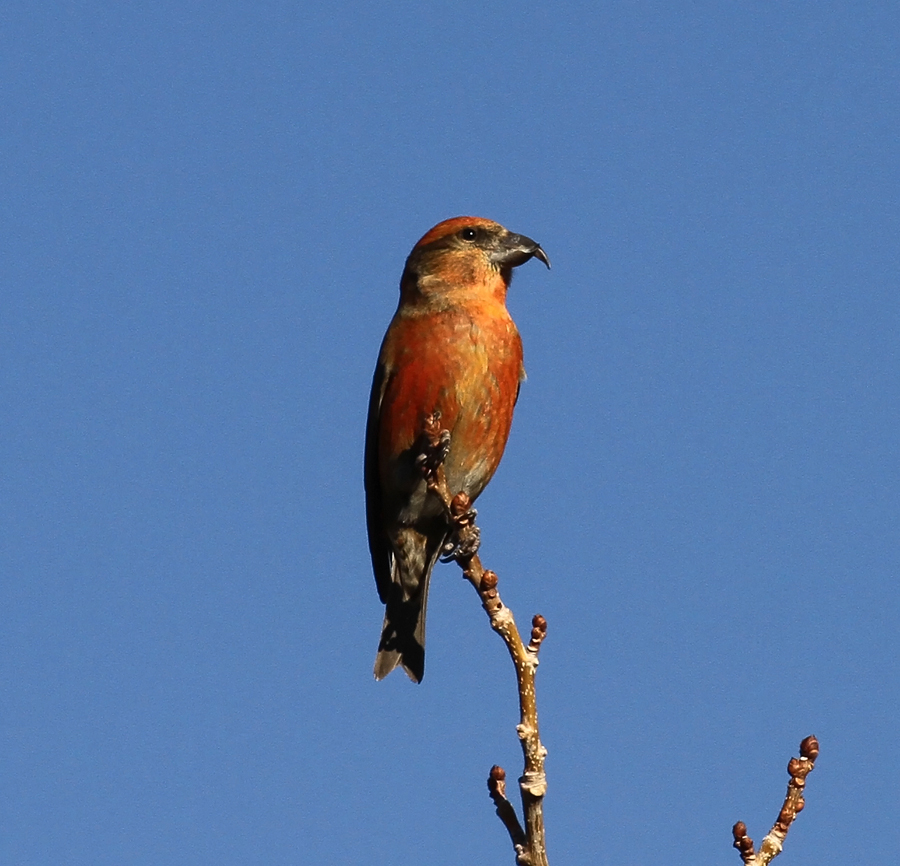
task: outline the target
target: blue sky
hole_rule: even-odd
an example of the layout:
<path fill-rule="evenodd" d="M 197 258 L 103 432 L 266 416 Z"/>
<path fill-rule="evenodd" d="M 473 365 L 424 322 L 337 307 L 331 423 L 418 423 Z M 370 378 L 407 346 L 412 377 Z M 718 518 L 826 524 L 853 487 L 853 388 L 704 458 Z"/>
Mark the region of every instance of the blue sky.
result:
<path fill-rule="evenodd" d="M 0 29 L 0 203 L 0 611 L 0 862 L 17 864 L 512 863 L 483 781 L 492 763 L 520 772 L 512 667 L 470 589 L 451 565 L 437 569 L 430 599 L 426 680 L 416 688 L 399 673 L 378 684 L 370 675 L 382 617 L 368 561 L 361 482 L 362 440 L 371 373 L 408 249 L 436 221 L 463 213 L 489 217 L 540 241 L 554 265 L 519 268 L 508 302 L 524 338 L 527 374 L 504 463 L 479 504 L 484 563 L 500 574 L 502 595 L 523 625 L 537 611 L 550 621 L 537 686 L 550 785 L 545 808 L 551 863 L 738 863 L 729 828 L 743 818 L 757 842 L 775 819 L 799 739 L 815 732 L 823 751 L 781 862 L 893 864 L 899 801 L 898 567 L 900 79 L 897 7 L 888 3 L 160 4 L 6 3 Z"/>

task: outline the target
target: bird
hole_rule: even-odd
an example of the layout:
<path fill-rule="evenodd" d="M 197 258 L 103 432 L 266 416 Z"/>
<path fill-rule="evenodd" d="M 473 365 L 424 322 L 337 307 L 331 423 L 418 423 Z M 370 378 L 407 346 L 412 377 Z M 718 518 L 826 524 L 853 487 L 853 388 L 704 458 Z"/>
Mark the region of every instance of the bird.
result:
<path fill-rule="evenodd" d="M 450 446 L 443 463 L 447 483 L 453 494 L 465 492 L 473 503 L 494 475 L 505 449 L 524 372 L 522 341 L 505 303 L 514 268 L 535 257 L 550 268 L 549 258 L 537 242 L 485 218 L 462 216 L 439 222 L 416 243 L 407 259 L 401 279 L 399 304 L 384 337 L 373 378 L 366 427 L 364 479 L 368 541 L 378 594 L 386 609 L 374 669 L 375 678 L 381 680 L 399 665 L 414 683 L 421 682 L 424 674 L 425 620 L 430 576 L 451 531 L 442 503 L 429 488 L 417 459 L 422 428 L 427 418 L 439 416 L 441 428 L 450 432 Z"/>

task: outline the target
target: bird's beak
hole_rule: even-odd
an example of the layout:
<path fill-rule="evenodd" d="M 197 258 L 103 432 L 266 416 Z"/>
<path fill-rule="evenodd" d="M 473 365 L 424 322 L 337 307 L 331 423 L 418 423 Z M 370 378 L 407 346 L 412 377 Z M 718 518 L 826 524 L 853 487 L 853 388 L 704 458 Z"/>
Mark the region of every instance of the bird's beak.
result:
<path fill-rule="evenodd" d="M 499 241 L 497 247 L 490 255 L 491 261 L 499 266 L 516 267 L 524 263 L 533 257 L 537 258 L 550 268 L 549 258 L 539 244 L 526 236 L 509 233 Z"/>

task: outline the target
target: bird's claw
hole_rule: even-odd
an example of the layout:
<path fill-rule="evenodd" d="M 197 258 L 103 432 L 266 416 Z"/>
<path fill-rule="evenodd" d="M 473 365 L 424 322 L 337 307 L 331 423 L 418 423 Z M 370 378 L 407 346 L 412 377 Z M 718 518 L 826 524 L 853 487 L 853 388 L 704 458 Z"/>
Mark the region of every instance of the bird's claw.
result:
<path fill-rule="evenodd" d="M 419 452 L 415 459 L 416 465 L 427 480 L 433 478 L 437 470 L 444 462 L 449 454 L 451 446 L 451 435 L 448 430 L 439 428 L 440 413 L 436 411 L 426 419 L 419 445 Z"/>
<path fill-rule="evenodd" d="M 447 542 L 441 548 L 441 562 L 469 559 L 477 553 L 480 545 L 480 530 L 474 523 L 477 513 L 471 506 L 471 498 L 464 492 L 460 491 L 448 502 L 444 501 L 450 532 Z M 440 425 L 441 414 L 438 409 L 425 417 L 419 441 L 415 463 L 430 488 L 440 492 L 441 485 L 446 491 L 446 479 L 439 477 L 439 470 L 449 454 L 451 446 L 451 433 Z"/>
<path fill-rule="evenodd" d="M 421 451 L 416 457 L 416 464 L 424 477 L 429 478 L 433 476 L 446 459 L 450 451 L 451 437 L 449 431 L 443 430 L 440 434 L 436 442 L 426 442 L 422 444 Z"/>
<path fill-rule="evenodd" d="M 449 540 L 444 544 L 442 551 L 441 562 L 446 563 L 459 560 L 469 559 L 476 554 L 480 546 L 480 528 L 469 522 L 467 525 L 458 527 L 452 534 Z M 468 513 L 474 518 L 474 510 Z"/>
<path fill-rule="evenodd" d="M 434 459 L 438 466 L 443 464 L 449 454 L 451 445 L 451 433 L 447 430 L 442 430 L 437 444 L 434 448 Z"/>

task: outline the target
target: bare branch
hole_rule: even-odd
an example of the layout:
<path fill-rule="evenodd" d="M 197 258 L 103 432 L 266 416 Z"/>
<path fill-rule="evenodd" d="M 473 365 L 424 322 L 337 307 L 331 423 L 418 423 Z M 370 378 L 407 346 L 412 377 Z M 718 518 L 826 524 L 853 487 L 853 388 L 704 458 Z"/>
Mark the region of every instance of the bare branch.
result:
<path fill-rule="evenodd" d="M 466 578 L 477 591 L 493 628 L 504 640 L 516 670 L 521 718 L 517 728 L 524 756 L 524 771 L 519 780 L 525 823 L 524 832 L 505 793 L 505 771 L 496 766 L 492 769 L 488 784 L 491 797 L 513 843 L 518 866 L 548 866 L 542 808 L 547 785 L 543 762 L 547 752 L 540 740 L 535 693 L 535 673 L 538 663 L 538 652 L 547 632 L 547 621 L 539 615 L 533 618 L 529 644 L 523 642 L 510 609 L 504 605 L 499 595 L 497 575 L 483 567 L 477 552 L 480 544 L 480 530 L 474 523 L 476 514 L 465 492 L 452 493 L 448 486 L 442 463 L 449 452 L 450 440 L 448 431 L 440 429 L 440 415 L 436 413 L 426 419 L 420 441 L 419 463 L 430 490 L 443 505 L 452 529 L 451 538 L 444 550 L 444 561 L 457 561 Z"/>
<path fill-rule="evenodd" d="M 497 814 L 505 826 L 509 834 L 518 858 L 524 853 L 526 845 L 526 838 L 525 833 L 520 824 L 514 808 L 506 796 L 505 784 L 506 776 L 505 769 L 495 764 L 491 769 L 488 779 L 488 789 L 495 806 Z"/>
<path fill-rule="evenodd" d="M 754 843 L 747 833 L 747 828 L 743 821 L 736 823 L 733 828 L 734 846 L 738 851 L 745 866 L 766 866 L 782 851 L 784 841 L 792 823 L 805 805 L 803 794 L 808 774 L 814 769 L 814 765 L 819 753 L 819 745 L 817 739 L 812 735 L 805 738 L 800 745 L 800 757 L 791 759 L 787 767 L 790 777 L 784 802 L 778 817 L 772 829 L 762 842 L 758 854 L 754 849 Z"/>
<path fill-rule="evenodd" d="M 524 756 L 524 770 L 519 782 L 525 821 L 524 831 L 506 794 L 506 772 L 496 764 L 489 773 L 488 788 L 497 813 L 508 832 L 515 851 L 517 866 L 548 866 L 542 808 L 547 786 L 543 763 L 547 753 L 539 737 L 535 690 L 535 675 L 540 647 L 547 634 L 547 621 L 539 614 L 533 618 L 529 644 L 523 642 L 511 612 L 500 599 L 497 574 L 483 567 L 479 556 L 480 530 L 475 524 L 476 513 L 467 494 L 463 492 L 452 493 L 447 482 L 443 464 L 450 450 L 450 433 L 440 427 L 440 414 L 436 412 L 426 418 L 419 441 L 417 462 L 430 490 L 442 504 L 452 533 L 443 550 L 443 561 L 456 561 L 467 579 L 477 591 L 493 628 L 504 640 L 516 670 L 521 718 L 517 728 Z M 733 828 L 734 844 L 745 866 L 767 866 L 781 851 L 790 826 L 804 806 L 803 792 L 808 774 L 812 771 L 820 749 L 816 738 L 810 735 L 800 744 L 800 758 L 792 758 L 788 766 L 790 778 L 784 802 L 773 828 L 763 840 L 757 854 L 744 822 L 737 822 Z"/>

